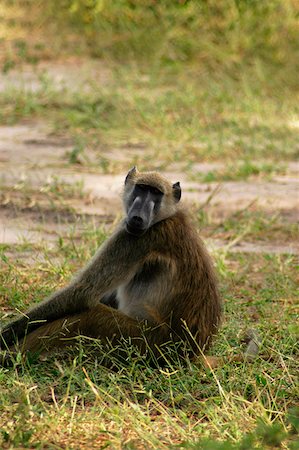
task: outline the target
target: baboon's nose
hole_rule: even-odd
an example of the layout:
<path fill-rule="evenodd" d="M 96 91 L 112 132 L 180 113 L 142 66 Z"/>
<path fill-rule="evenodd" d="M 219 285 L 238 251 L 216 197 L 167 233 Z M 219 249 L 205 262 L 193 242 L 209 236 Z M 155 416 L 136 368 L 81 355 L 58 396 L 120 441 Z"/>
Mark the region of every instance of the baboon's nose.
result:
<path fill-rule="evenodd" d="M 138 216 L 133 216 L 130 220 L 130 225 L 135 227 L 138 228 L 142 228 L 143 226 L 143 221 L 142 217 Z"/>
<path fill-rule="evenodd" d="M 145 232 L 146 228 L 144 225 L 144 221 L 142 217 L 138 216 L 134 215 L 136 216 L 133 216 L 127 221 L 126 228 L 129 233 L 134 235 L 139 236 L 143 234 Z"/>

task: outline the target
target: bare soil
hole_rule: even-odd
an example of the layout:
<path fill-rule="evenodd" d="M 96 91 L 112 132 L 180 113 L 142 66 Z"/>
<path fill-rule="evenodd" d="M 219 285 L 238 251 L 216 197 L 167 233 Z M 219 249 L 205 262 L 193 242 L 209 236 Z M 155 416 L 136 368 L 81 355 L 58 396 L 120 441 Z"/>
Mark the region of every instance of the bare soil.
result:
<path fill-rule="evenodd" d="M 79 89 L 87 91 L 91 89 L 95 83 L 103 85 L 110 79 L 110 71 L 101 61 L 93 59 L 87 59 L 70 57 L 66 60 L 53 62 L 49 61 L 41 61 L 34 65 L 24 64 L 16 69 L 11 70 L 7 73 L 0 73 L 0 93 L 10 89 L 23 89 L 33 91 L 38 91 L 48 82 L 55 84 L 55 89 L 66 89 L 75 91 Z"/>

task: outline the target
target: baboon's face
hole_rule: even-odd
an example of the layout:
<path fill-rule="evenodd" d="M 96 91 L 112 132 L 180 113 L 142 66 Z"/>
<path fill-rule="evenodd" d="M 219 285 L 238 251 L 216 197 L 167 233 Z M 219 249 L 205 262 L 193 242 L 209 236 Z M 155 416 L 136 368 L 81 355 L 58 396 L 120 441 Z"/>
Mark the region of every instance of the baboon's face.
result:
<path fill-rule="evenodd" d="M 149 185 L 136 183 L 130 194 L 126 206 L 127 213 L 126 222 L 126 229 L 128 233 L 136 236 L 140 236 L 148 230 L 150 226 L 154 224 L 158 215 L 163 198 L 163 193 L 157 188 Z"/>
<path fill-rule="evenodd" d="M 123 195 L 123 202 L 127 217 L 126 216 L 125 224 L 127 232 L 136 236 L 141 236 L 153 225 L 158 222 L 167 219 L 176 213 L 181 196 L 181 192 L 180 183 L 171 184 L 167 179 L 156 172 L 139 172 L 135 166 L 128 173 L 126 177 Z"/>

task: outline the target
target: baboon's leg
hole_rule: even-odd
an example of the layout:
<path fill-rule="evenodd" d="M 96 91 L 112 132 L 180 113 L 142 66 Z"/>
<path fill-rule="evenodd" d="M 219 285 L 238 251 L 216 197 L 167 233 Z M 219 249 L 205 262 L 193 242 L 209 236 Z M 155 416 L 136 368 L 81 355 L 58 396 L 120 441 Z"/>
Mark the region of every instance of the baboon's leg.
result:
<path fill-rule="evenodd" d="M 31 351 L 32 352 L 47 351 L 68 346 L 74 345 L 74 339 L 80 335 L 105 340 L 111 342 L 116 341 L 122 337 L 130 338 L 143 352 L 147 346 L 155 348 L 155 346 L 167 341 L 169 336 L 168 327 L 162 325 L 149 328 L 119 311 L 102 304 L 100 304 L 82 313 L 53 321 L 28 334 L 26 337 L 19 342 L 19 349 L 23 352 Z"/>

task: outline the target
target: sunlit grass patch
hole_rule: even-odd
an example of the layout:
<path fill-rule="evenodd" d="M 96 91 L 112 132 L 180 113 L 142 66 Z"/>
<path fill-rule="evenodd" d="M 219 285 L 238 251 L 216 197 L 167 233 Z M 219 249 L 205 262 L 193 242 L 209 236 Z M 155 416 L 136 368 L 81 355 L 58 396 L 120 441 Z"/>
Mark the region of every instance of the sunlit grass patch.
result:
<path fill-rule="evenodd" d="M 4 429 L 4 437 L 12 444 L 18 439 L 26 439 L 21 423 L 23 417 L 31 430 L 30 442 L 40 441 L 44 444 L 52 442 L 60 446 L 65 438 L 70 443 L 77 438 L 82 446 L 88 442 L 98 442 L 104 438 L 113 446 L 120 446 L 125 443 L 150 448 L 166 448 L 171 445 L 196 442 L 200 445 L 213 438 L 231 440 L 232 444 L 244 439 L 244 433 L 252 432 L 251 440 L 261 441 L 262 437 L 254 432 L 258 422 L 269 428 L 269 436 L 274 429 L 283 430 L 283 439 L 293 440 L 287 416 L 293 407 L 288 397 L 295 394 L 295 378 L 290 373 L 290 359 L 281 367 L 279 354 L 275 362 L 259 360 L 253 364 L 237 364 L 228 362 L 220 368 L 211 371 L 193 363 L 185 367 L 159 369 L 147 366 L 147 362 L 129 358 L 126 365 L 118 365 L 119 372 L 111 372 L 85 357 L 83 348 L 72 361 L 71 357 L 35 363 L 26 367 L 19 366 L 17 379 L 9 378 L 15 393 L 2 396 L 5 416 L 9 419 L 17 412 L 18 421 L 13 424 L 8 419 Z M 12 409 L 10 404 L 14 396 L 18 401 L 18 410 Z M 97 427 L 93 421 L 97 416 Z"/>

